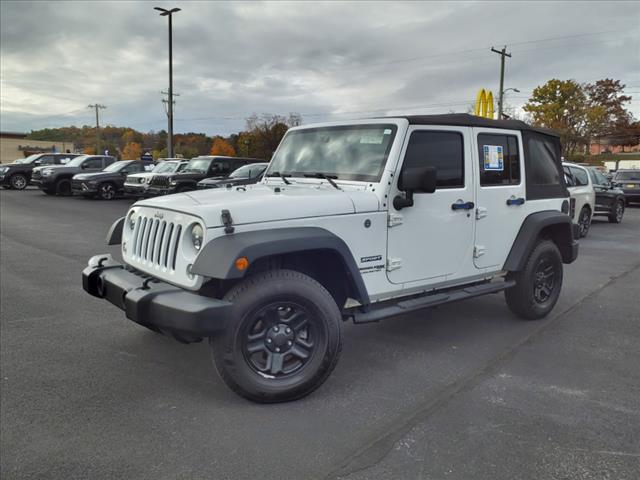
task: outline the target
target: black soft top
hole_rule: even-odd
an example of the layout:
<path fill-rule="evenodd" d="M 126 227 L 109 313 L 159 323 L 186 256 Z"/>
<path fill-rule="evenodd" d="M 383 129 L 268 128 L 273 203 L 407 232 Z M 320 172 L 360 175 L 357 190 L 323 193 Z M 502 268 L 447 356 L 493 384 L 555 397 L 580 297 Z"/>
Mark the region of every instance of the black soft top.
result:
<path fill-rule="evenodd" d="M 558 133 L 550 129 L 535 127 L 519 120 L 495 120 L 464 113 L 454 113 L 452 114 L 420 115 L 401 115 L 388 118 L 404 118 L 408 120 L 410 125 L 441 125 L 462 126 L 507 129 L 525 131 L 531 131 L 550 136 L 559 137 Z"/>

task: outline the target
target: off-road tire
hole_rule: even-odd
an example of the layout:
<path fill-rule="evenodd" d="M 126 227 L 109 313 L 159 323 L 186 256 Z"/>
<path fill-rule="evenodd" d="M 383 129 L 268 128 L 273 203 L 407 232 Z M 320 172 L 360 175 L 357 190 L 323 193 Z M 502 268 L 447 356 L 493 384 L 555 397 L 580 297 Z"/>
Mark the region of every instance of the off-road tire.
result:
<path fill-rule="evenodd" d="M 614 206 L 612 206 L 612 211 L 608 218 L 609 223 L 621 223 L 622 221 L 625 209 L 625 200 L 617 200 Z"/>
<path fill-rule="evenodd" d="M 98 185 L 97 190 L 98 191 L 97 195 L 99 199 L 104 200 L 114 200 L 117 194 L 117 189 L 115 185 L 111 182 L 105 182 Z"/>
<path fill-rule="evenodd" d="M 70 179 L 61 179 L 56 182 L 55 187 L 55 194 L 62 196 L 72 196 L 72 184 Z"/>
<path fill-rule="evenodd" d="M 224 296 L 224 300 L 233 303 L 233 315 L 222 334 L 209 338 L 214 364 L 221 378 L 233 391 L 250 400 L 262 403 L 292 401 L 308 395 L 326 380 L 336 365 L 341 351 L 341 314 L 333 298 L 325 288 L 315 280 L 300 272 L 282 269 L 259 273 L 246 279 L 234 287 Z M 306 360 L 300 360 L 292 353 L 280 354 L 286 361 L 278 362 L 279 368 L 275 374 L 259 372 L 252 360 L 256 354 L 259 358 L 265 358 L 266 369 L 274 368 L 275 344 L 281 345 L 291 353 L 303 339 L 306 344 L 311 343 Z M 292 341 L 283 342 L 281 337 L 274 338 L 272 344 L 269 335 L 283 335 L 286 328 Z M 291 373 L 285 373 L 284 365 L 303 363 Z M 256 352 L 248 353 L 249 347 L 263 341 Z M 304 330 L 297 323 L 306 318 Z M 252 334 L 257 327 L 265 333 Z M 291 348 L 283 345 L 294 343 Z"/>
<path fill-rule="evenodd" d="M 553 241 L 540 239 L 531 251 L 522 270 L 509 275 L 509 278 L 517 281 L 515 286 L 504 291 L 507 304 L 513 313 L 526 320 L 536 320 L 541 319 L 548 315 L 555 305 L 559 297 L 562 285 L 563 267 L 560 251 Z M 540 277 L 540 268 L 546 265 L 551 267 L 554 275 L 552 285 L 546 299 L 542 300 L 539 295 L 544 291 L 539 287 Z"/>
<path fill-rule="evenodd" d="M 579 238 L 583 238 L 587 236 L 591 223 L 591 209 L 587 206 L 583 206 L 578 217 Z"/>
<path fill-rule="evenodd" d="M 22 174 L 15 174 L 11 176 L 10 181 L 12 189 L 17 190 L 22 190 L 26 188 L 28 184 L 28 181 L 26 177 Z"/>

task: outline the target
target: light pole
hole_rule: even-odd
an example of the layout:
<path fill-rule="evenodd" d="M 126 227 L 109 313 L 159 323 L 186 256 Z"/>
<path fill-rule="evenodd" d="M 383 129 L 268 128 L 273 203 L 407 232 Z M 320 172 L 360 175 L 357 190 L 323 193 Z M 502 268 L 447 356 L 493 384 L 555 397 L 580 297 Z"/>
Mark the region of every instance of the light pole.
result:
<path fill-rule="evenodd" d="M 168 28 L 169 50 L 169 74 L 168 105 L 168 140 L 167 142 L 168 158 L 174 158 L 173 145 L 173 83 L 172 60 L 172 14 L 182 10 L 179 8 L 173 8 L 169 10 L 159 7 L 154 7 L 154 9 L 161 12 L 159 16 L 168 16 Z"/>

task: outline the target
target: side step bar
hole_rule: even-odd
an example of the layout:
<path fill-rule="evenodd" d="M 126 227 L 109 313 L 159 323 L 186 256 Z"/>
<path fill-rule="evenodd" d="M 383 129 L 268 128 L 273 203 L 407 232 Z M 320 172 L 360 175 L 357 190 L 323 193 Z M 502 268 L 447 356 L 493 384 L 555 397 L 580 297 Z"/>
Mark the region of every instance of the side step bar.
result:
<path fill-rule="evenodd" d="M 377 308 L 373 307 L 369 312 L 358 312 L 354 313 L 353 318 L 354 323 L 363 323 L 376 322 L 389 317 L 408 313 L 422 309 L 466 299 L 491 293 L 495 293 L 512 287 L 516 284 L 514 280 L 502 281 L 504 282 L 487 283 L 471 286 L 462 287 L 441 293 L 429 293 L 424 295 Z"/>

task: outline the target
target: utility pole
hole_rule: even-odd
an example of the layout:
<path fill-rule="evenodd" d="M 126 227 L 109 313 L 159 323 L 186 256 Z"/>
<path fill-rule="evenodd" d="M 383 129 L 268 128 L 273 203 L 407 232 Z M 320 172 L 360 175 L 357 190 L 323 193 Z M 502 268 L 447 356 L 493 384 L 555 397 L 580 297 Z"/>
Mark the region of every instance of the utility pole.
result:
<path fill-rule="evenodd" d="M 491 51 L 500 55 L 501 57 L 500 85 L 499 88 L 498 113 L 498 119 L 502 119 L 503 113 L 504 79 L 505 61 L 505 57 L 511 58 L 511 54 L 506 52 L 506 45 L 501 50 L 497 50 L 492 47 Z"/>
<path fill-rule="evenodd" d="M 88 105 L 88 109 L 89 108 L 95 109 L 96 121 L 96 155 L 100 155 L 100 136 L 99 113 L 99 109 L 106 109 L 107 107 L 103 105 L 97 103 L 92 105 Z"/>
<path fill-rule="evenodd" d="M 168 99 L 169 93 L 166 91 L 161 91 L 160 93 L 165 96 L 167 96 L 167 98 L 162 98 L 162 102 L 164 106 L 165 112 L 168 118 L 169 115 L 168 106 L 169 101 Z M 177 97 L 181 95 L 176 93 L 171 93 L 173 97 Z M 176 102 L 177 101 L 173 100 L 173 106 L 175 107 Z"/>
<path fill-rule="evenodd" d="M 160 16 L 168 16 L 168 28 L 169 50 L 169 76 L 168 99 L 168 130 L 167 149 L 169 158 L 174 158 L 173 145 L 173 105 L 174 101 L 173 86 L 172 50 L 172 14 L 180 11 L 180 8 L 173 8 L 169 10 L 159 7 L 154 7 L 154 9 L 160 12 Z"/>

